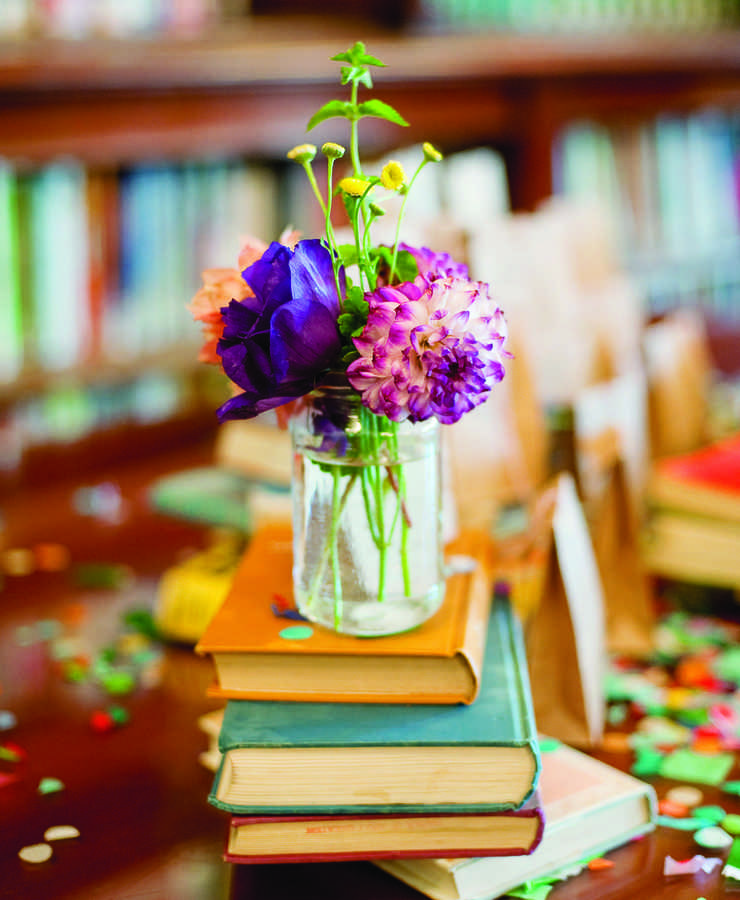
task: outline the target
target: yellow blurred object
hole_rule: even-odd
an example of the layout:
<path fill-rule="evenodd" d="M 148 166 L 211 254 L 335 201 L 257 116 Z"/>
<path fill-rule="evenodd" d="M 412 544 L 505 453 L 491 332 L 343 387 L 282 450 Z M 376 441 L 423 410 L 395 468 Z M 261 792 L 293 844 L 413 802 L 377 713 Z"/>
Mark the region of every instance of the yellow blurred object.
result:
<path fill-rule="evenodd" d="M 184 562 L 174 565 L 164 573 L 159 583 L 154 613 L 155 624 L 163 636 L 172 640 L 195 644 L 202 634 L 210 620 L 223 601 L 230 587 L 245 544 L 234 535 L 223 535 L 216 538 L 213 545 L 206 550 L 195 554 Z"/>

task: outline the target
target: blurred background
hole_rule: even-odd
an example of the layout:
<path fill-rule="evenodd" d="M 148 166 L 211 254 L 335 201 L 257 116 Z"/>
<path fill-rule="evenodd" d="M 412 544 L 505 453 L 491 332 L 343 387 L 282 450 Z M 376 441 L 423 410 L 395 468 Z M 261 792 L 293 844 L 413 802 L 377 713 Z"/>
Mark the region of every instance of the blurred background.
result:
<path fill-rule="evenodd" d="M 311 236 L 320 229 L 302 171 L 285 159 L 285 150 L 307 139 L 304 125 L 317 106 L 340 93 L 337 65 L 328 58 L 361 38 L 389 67 L 376 70 L 375 94 L 396 107 L 412 127 L 364 123 L 360 138 L 368 160 L 400 159 L 413 172 L 422 140 L 430 140 L 446 154 L 443 165 L 428 168 L 411 204 L 405 238 L 467 260 L 474 278 L 489 281 L 507 315 L 526 380 L 526 401 L 508 398 L 509 407 L 542 415 L 549 437 L 546 468 L 558 465 L 558 434 L 583 389 L 621 375 L 638 375 L 641 387 L 628 413 L 645 433 L 644 454 L 680 452 L 737 427 L 740 410 L 735 374 L 740 367 L 740 7 L 735 0 L 423 0 L 344 3 L 222 0 L 3 0 L 0 4 L 0 486 L 6 491 L 176 445 L 216 430 L 214 410 L 227 394 L 219 371 L 197 361 L 201 332 L 185 308 L 207 267 L 233 267 L 246 234 L 270 242 L 289 224 Z M 538 483 L 541 460 L 523 460 L 529 471 L 508 478 L 514 495 Z M 347 141 L 330 120 L 311 133 L 310 141 Z M 527 447 L 527 421 L 519 421 L 519 462 Z"/>

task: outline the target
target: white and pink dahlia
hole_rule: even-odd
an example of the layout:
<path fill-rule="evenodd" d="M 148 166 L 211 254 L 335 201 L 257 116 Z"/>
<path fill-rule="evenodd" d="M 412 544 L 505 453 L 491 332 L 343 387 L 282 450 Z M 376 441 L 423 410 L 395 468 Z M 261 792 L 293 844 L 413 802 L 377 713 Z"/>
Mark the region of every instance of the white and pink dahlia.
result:
<path fill-rule="evenodd" d="M 503 360 L 511 355 L 503 348 L 507 335 L 506 323 L 502 312 L 488 294 L 488 285 L 448 276 L 430 282 L 421 279 L 393 287 L 383 287 L 366 295 L 369 305 L 368 320 L 363 332 L 354 342 L 360 356 L 348 368 L 349 381 L 361 394 L 362 403 L 374 413 L 384 415 L 393 421 L 420 422 L 433 416 L 449 425 L 486 400 L 493 386 L 504 377 Z"/>

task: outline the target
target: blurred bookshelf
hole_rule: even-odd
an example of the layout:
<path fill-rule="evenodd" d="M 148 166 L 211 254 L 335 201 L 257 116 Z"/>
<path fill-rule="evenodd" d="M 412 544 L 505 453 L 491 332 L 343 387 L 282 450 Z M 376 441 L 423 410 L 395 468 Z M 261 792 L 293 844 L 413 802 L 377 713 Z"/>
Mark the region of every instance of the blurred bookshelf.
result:
<path fill-rule="evenodd" d="M 380 120 L 362 139 L 368 156 L 427 139 L 448 153 L 478 146 L 494 147 L 504 160 L 512 210 L 531 210 L 553 193 L 604 189 L 619 221 L 622 255 L 643 286 L 655 313 L 701 294 L 716 319 L 732 318 L 739 303 L 737 194 L 733 222 L 726 194 L 703 218 L 687 211 L 657 215 L 655 228 L 674 230 L 673 243 L 647 242 L 634 191 L 624 180 L 621 158 L 647 143 L 655 156 L 661 134 L 685 133 L 685 149 L 674 137 L 673 160 L 684 153 L 694 209 L 723 185 L 737 189 L 740 134 L 740 38 L 736 4 L 707 3 L 705 19 L 693 19 L 675 5 L 672 28 L 628 19 L 629 4 L 359 3 L 349 20 L 338 5 L 291 3 L 142 2 L 129 4 L 9 0 L 0 15 L 0 261 L 4 262 L 0 322 L 0 427 L 12 450 L 0 462 L 0 471 L 24 469 L 18 461 L 48 444 L 57 455 L 106 431 L 133 427 L 164 432 L 166 421 L 198 422 L 198 429 L 215 427 L 215 397 L 227 387 L 196 361 L 199 332 L 184 308 L 207 266 L 233 266 L 241 237 L 248 233 L 272 240 L 288 222 L 308 230 L 300 190 L 284 151 L 304 139 L 309 112 L 336 95 L 336 66 L 328 57 L 360 38 L 389 66 L 376 74 L 376 90 L 413 124 L 403 131 Z M 315 143 L 335 137 L 330 121 L 311 133 Z M 673 227 L 678 218 L 701 230 L 702 239 Z M 62 17 L 53 24 L 44 17 L 52 9 Z M 44 418 L 61 427 L 44 431 Z M 722 158 L 721 179 L 713 162 Z"/>

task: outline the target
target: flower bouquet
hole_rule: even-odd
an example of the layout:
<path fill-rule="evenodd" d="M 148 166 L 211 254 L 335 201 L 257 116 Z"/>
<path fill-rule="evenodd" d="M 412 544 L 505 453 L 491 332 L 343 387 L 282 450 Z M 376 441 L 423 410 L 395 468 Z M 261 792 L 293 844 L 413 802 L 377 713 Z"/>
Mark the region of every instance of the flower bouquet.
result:
<path fill-rule="evenodd" d="M 440 424 L 451 424 L 484 401 L 504 374 L 506 324 L 486 285 L 469 279 L 467 267 L 442 254 L 400 242 L 401 228 L 407 197 L 422 169 L 443 159 L 438 150 L 426 142 L 416 171 L 408 178 L 399 162 L 388 161 L 377 176 L 364 171 L 359 152 L 358 124 L 365 117 L 378 117 L 403 126 L 407 124 L 395 109 L 377 98 L 359 102 L 359 87 L 372 88 L 370 67 L 384 65 L 359 43 L 332 58 L 341 63 L 341 82 L 349 87 L 350 99 L 329 101 L 310 118 L 308 130 L 330 118 L 345 118 L 349 124 L 349 168 L 338 178 L 334 169 L 347 152 L 343 145 L 329 141 L 320 148 L 326 164 L 326 189 L 322 192 L 313 169 L 319 152 L 313 144 L 299 144 L 287 154 L 304 169 L 325 220 L 322 237 L 301 240 L 292 232 L 268 246 L 250 239 L 239 256 L 239 270 L 209 270 L 189 309 L 204 324 L 207 340 L 200 359 L 217 362 L 239 391 L 218 409 L 219 420 L 246 419 L 275 408 L 281 421 L 290 420 L 294 450 L 293 505 L 294 557 L 293 581 L 296 606 L 306 618 L 343 632 L 364 635 L 398 633 L 418 625 L 436 611 L 443 597 L 444 575 L 441 530 Z M 392 245 L 373 243 L 372 224 L 384 214 L 383 202 L 395 194 L 402 197 Z M 343 207 L 351 226 L 352 241 L 340 244 L 333 224 L 337 207 Z"/>

